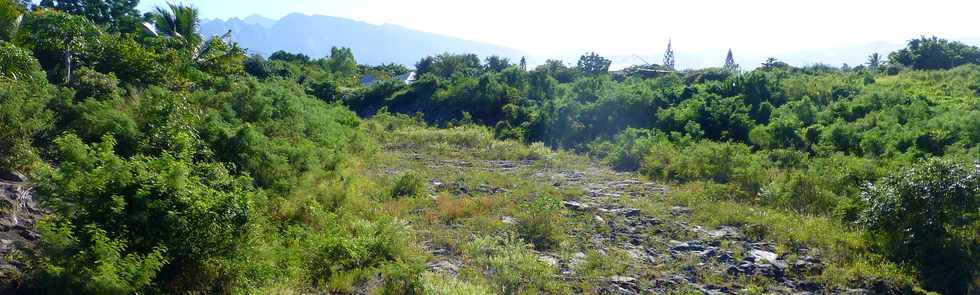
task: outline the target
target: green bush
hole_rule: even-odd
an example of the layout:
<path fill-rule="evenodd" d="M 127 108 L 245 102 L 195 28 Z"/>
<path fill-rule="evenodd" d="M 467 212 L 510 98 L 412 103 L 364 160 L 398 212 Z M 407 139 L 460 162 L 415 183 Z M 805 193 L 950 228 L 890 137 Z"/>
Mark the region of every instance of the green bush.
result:
<path fill-rule="evenodd" d="M 38 60 L 34 58 L 29 50 L 19 48 L 10 43 L 4 41 L 0 41 L 0 79 L 19 81 L 19 80 L 30 81 L 41 81 L 44 77 L 44 72 L 42 72 Z"/>
<path fill-rule="evenodd" d="M 46 258 L 40 261 L 43 277 L 74 283 L 62 284 L 67 292 L 74 288 L 75 283 L 86 284 L 91 280 L 100 284 L 95 293 L 131 292 L 145 288 L 154 277 L 163 282 L 186 276 L 188 272 L 214 267 L 213 261 L 231 257 L 246 230 L 255 192 L 248 178 L 232 176 L 221 164 L 195 162 L 193 150 L 178 151 L 174 154 L 166 152 L 158 156 L 136 156 L 126 160 L 113 153 L 114 140 L 107 135 L 99 144 L 85 145 L 76 135 L 68 134 L 55 141 L 60 166 L 42 171 L 37 186 L 38 195 L 45 206 L 53 211 L 50 229 L 44 236 Z M 216 279 L 198 275 L 197 279 L 207 281 Z M 185 141 L 190 137 L 182 133 L 177 140 Z"/>
<path fill-rule="evenodd" d="M 12 169 L 19 170 L 26 168 L 39 159 L 37 152 L 33 145 L 37 136 L 41 133 L 52 128 L 54 114 L 44 106 L 51 100 L 53 90 L 46 85 L 21 81 L 11 81 L 0 79 L 0 171 Z"/>
<path fill-rule="evenodd" d="M 552 196 L 545 195 L 536 197 L 533 201 L 522 205 L 521 212 L 517 219 L 517 231 L 520 238 L 533 245 L 536 250 L 549 250 L 556 249 L 564 238 L 564 234 L 560 212 L 561 204 L 559 199 Z"/>
<path fill-rule="evenodd" d="M 117 87 L 118 81 L 114 74 L 103 74 L 95 71 L 90 68 L 84 67 L 77 70 L 73 76 L 70 86 L 75 89 L 77 99 L 93 98 L 105 100 L 114 98 L 117 94 Z"/>
<path fill-rule="evenodd" d="M 928 288 L 951 294 L 968 294 L 978 290 L 976 278 L 980 269 L 980 246 L 977 239 L 980 226 L 980 162 L 969 163 L 935 158 L 918 163 L 905 171 L 895 173 L 868 187 L 862 195 L 867 204 L 862 216 L 863 223 L 877 234 L 885 244 L 885 248 L 898 260 L 911 262 L 917 265 Z"/>
<path fill-rule="evenodd" d="M 469 256 L 474 258 L 474 262 L 482 268 L 489 270 L 489 278 L 493 286 L 499 286 L 493 293 L 504 294 L 530 294 L 539 293 L 552 294 L 569 293 L 568 289 L 564 291 L 558 283 L 557 268 L 541 260 L 524 244 L 512 237 L 499 238 L 491 237 L 479 237 L 464 245 L 463 249 Z"/>
<path fill-rule="evenodd" d="M 399 175 L 392 189 L 392 197 L 414 197 L 426 192 L 426 181 L 424 177 L 414 172 L 407 172 Z"/>

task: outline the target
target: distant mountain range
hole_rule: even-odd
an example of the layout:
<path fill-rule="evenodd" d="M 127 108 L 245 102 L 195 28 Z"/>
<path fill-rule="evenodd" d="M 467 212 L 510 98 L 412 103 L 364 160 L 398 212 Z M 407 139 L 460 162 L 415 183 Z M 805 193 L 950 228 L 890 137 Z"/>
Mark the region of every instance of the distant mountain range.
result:
<path fill-rule="evenodd" d="M 207 20 L 201 23 L 201 31 L 206 35 L 222 35 L 231 29 L 233 39 L 251 52 L 267 56 L 279 50 L 295 53 L 303 53 L 315 58 L 327 56 L 333 46 L 351 48 L 358 62 L 364 64 L 398 63 L 411 67 L 423 57 L 443 53 L 473 53 L 483 57 L 494 55 L 510 58 L 514 63 L 522 57 L 526 57 L 530 66 L 541 64 L 547 59 L 560 59 L 573 66 L 580 56 L 575 51 L 557 56 L 534 56 L 516 49 L 415 30 L 391 24 L 376 25 L 338 17 L 294 13 L 277 20 L 256 15 L 225 20 Z M 889 53 L 904 47 L 905 43 L 885 42 L 874 42 L 868 44 L 831 48 L 778 52 L 745 52 L 733 47 L 734 59 L 747 71 L 759 66 L 770 56 L 795 66 L 802 66 L 820 63 L 838 67 L 846 63 L 852 67 L 865 63 L 869 55 L 876 52 L 886 57 Z M 722 66 L 728 49 L 700 50 L 686 50 L 682 44 L 674 44 L 677 68 L 682 69 L 695 69 Z M 612 70 L 649 62 L 661 64 L 662 52 L 655 53 L 606 55 L 612 62 Z M 980 44 L 980 39 L 960 39 L 964 43 L 974 45 Z"/>
<path fill-rule="evenodd" d="M 397 63 L 412 66 L 423 57 L 447 52 L 452 53 L 473 53 L 483 57 L 495 54 L 516 61 L 526 54 L 518 50 L 495 45 L 414 30 L 391 24 L 377 25 L 336 17 L 317 15 L 290 14 L 277 21 L 259 16 L 250 16 L 243 19 L 233 18 L 226 20 L 207 20 L 202 22 L 200 31 L 207 36 L 220 35 L 232 30 L 232 39 L 251 52 L 267 56 L 276 51 L 281 50 L 294 53 L 302 53 L 315 58 L 327 56 L 333 46 L 351 48 L 358 63 L 374 65 L 385 63 Z"/>

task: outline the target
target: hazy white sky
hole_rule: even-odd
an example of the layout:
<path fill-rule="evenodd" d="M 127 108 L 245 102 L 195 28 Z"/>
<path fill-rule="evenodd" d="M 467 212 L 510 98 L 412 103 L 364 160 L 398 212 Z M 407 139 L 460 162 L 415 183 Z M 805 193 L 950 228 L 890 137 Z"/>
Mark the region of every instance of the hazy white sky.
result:
<path fill-rule="evenodd" d="M 505 0 L 483 1 L 447 0 L 275 0 L 204 0 L 200 1 L 182 1 L 199 7 L 204 18 L 245 17 L 254 13 L 275 19 L 290 13 L 321 14 L 354 19 L 377 24 L 390 23 L 420 30 L 507 46 L 539 55 L 555 55 L 593 50 L 607 54 L 662 53 L 668 38 L 672 38 L 675 46 L 690 51 L 736 48 L 742 52 L 772 52 L 839 47 L 864 44 L 878 41 L 899 42 L 921 35 L 934 35 L 950 38 L 980 37 L 976 13 L 980 10 L 980 1 L 972 0 L 887 1 L 839 0 L 803 1 L 787 0 L 702 0 L 648 1 L 614 0 L 585 1 L 577 0 Z M 144 11 L 166 0 L 144 0 L 140 8 Z"/>

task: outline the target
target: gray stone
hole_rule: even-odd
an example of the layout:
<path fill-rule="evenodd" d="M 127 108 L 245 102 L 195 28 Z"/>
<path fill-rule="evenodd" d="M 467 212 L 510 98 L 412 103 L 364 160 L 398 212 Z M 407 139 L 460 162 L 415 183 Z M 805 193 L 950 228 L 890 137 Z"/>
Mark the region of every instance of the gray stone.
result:
<path fill-rule="evenodd" d="M 587 211 L 591 209 L 590 206 L 586 205 L 586 204 L 574 201 L 564 201 L 563 204 L 565 207 L 571 210 L 578 211 Z"/>
<path fill-rule="evenodd" d="M 755 249 L 751 251 L 751 255 L 755 258 L 756 262 L 764 262 L 772 265 L 780 269 L 785 269 L 788 267 L 785 261 L 778 259 L 778 254 L 768 251 Z"/>
<path fill-rule="evenodd" d="M 706 249 L 705 247 L 700 245 L 695 242 L 674 242 L 670 249 L 671 251 L 682 252 L 705 251 Z"/>
<path fill-rule="evenodd" d="M 0 172 L 0 180 L 2 180 L 12 182 L 25 182 L 28 180 L 26 176 L 16 171 L 2 171 L 4 172 Z"/>

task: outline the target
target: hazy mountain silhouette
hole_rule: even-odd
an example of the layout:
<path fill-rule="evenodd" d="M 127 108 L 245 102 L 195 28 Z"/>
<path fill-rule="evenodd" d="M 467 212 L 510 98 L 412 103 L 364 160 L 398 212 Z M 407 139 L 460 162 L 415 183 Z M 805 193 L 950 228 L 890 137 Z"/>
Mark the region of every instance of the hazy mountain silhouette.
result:
<path fill-rule="evenodd" d="M 258 16 L 251 16 L 244 19 L 210 20 L 202 22 L 201 31 L 206 35 L 221 35 L 231 29 L 233 39 L 250 52 L 267 56 L 275 51 L 280 50 L 296 53 L 303 53 L 315 58 L 327 56 L 333 46 L 352 48 L 358 62 L 364 64 L 397 63 L 412 66 L 422 57 L 446 52 L 457 53 L 474 53 L 482 57 L 494 54 L 510 58 L 515 62 L 526 54 L 517 50 L 495 45 L 414 30 L 396 25 L 385 24 L 380 26 L 358 21 L 335 17 L 319 15 L 290 14 L 277 21 Z"/>

